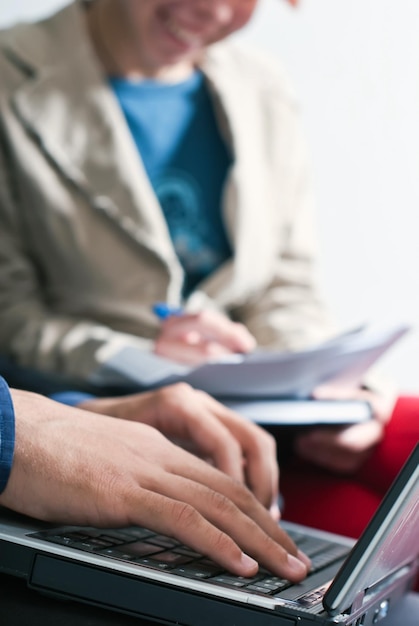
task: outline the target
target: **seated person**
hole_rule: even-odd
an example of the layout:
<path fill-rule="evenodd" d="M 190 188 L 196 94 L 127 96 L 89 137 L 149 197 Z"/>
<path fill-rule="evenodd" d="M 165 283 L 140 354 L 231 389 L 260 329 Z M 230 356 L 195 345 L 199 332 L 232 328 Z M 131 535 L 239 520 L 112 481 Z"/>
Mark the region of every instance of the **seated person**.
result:
<path fill-rule="evenodd" d="M 305 150 L 294 96 L 284 75 L 259 55 L 224 40 L 250 19 L 258 0 L 180 0 L 74 2 L 54 16 L 35 25 L 18 26 L 0 34 L 0 352 L 16 364 L 52 376 L 58 375 L 80 387 L 93 383 L 101 362 L 127 344 L 176 359 L 198 362 L 219 354 L 251 351 L 255 345 L 279 349 L 299 349 L 328 336 L 334 330 L 318 292 L 314 272 L 314 237 L 312 229 L 312 199 Z M 376 421 L 362 430 L 322 431 L 323 441 L 299 438 L 294 449 L 317 466 L 326 464 L 330 480 L 341 470 L 355 472 L 385 440 L 398 412 L 392 413 L 393 402 L 366 389 L 346 392 L 372 400 Z M 160 324 L 151 311 L 156 300 L 183 306 L 189 314 Z M 290 487 L 286 502 L 289 511 L 293 496 L 301 502 L 300 493 Z M 322 493 L 326 500 L 328 491 L 323 480 Z M 300 517 L 309 513 L 300 505 Z"/>
<path fill-rule="evenodd" d="M 31 368 L 53 377 L 60 375 L 75 388 L 98 381 L 100 363 L 127 344 L 178 360 L 196 363 L 226 352 L 249 352 L 255 345 L 280 349 L 299 349 L 330 335 L 334 330 L 318 292 L 314 269 L 314 235 L 312 227 L 312 195 L 296 100 L 284 74 L 261 55 L 242 49 L 227 38 L 250 20 L 258 0 L 216 0 L 148 1 L 78 0 L 45 21 L 13 27 L 0 34 L 0 321 L 0 352 L 17 366 Z M 157 300 L 184 307 L 188 315 L 161 324 L 151 309 Z"/>

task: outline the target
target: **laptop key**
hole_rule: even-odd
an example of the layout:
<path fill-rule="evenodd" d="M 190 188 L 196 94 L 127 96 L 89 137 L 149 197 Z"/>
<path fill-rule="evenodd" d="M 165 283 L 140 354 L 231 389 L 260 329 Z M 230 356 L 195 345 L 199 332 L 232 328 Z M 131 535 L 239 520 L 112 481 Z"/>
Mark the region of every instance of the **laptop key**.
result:
<path fill-rule="evenodd" d="M 127 540 L 116 537 L 112 537 L 109 535 L 101 535 L 100 534 L 99 539 L 103 539 L 103 541 L 108 541 L 109 545 L 118 546 L 124 543 L 126 543 L 126 541 Z"/>
<path fill-rule="evenodd" d="M 247 583 L 246 579 L 242 579 L 239 577 L 235 577 L 226 575 L 226 576 L 221 575 L 214 577 L 210 580 L 211 583 L 225 585 L 229 587 L 240 588 L 245 587 Z"/>
<path fill-rule="evenodd" d="M 268 589 L 264 586 L 255 584 L 257 585 L 250 585 L 245 588 L 246 591 L 250 591 L 254 593 L 257 593 L 265 595 L 270 595 L 274 593 L 274 591 L 270 589 Z"/>
<path fill-rule="evenodd" d="M 327 551 L 334 547 L 331 543 L 326 541 L 320 540 L 314 537 L 309 537 L 302 541 L 301 540 L 300 546 L 304 553 L 311 558 L 314 555 L 320 552 Z"/>
<path fill-rule="evenodd" d="M 215 565 L 198 561 L 198 562 L 176 568 L 172 573 L 187 577 L 198 579 L 206 579 L 218 575 L 222 573 L 222 568 Z"/>
<path fill-rule="evenodd" d="M 122 552 L 120 550 L 113 548 L 108 548 L 110 549 L 101 550 L 98 554 L 114 558 L 121 560 L 130 562 L 135 561 L 139 558 L 135 556 L 134 555 Z"/>
<path fill-rule="evenodd" d="M 151 557 L 151 561 L 152 560 L 160 562 L 163 562 L 174 567 L 181 565 L 184 565 L 191 562 L 191 558 L 172 552 L 166 551 L 168 552 L 162 552 L 158 553 L 155 557 Z"/>
<path fill-rule="evenodd" d="M 112 529 L 107 529 L 101 534 L 105 534 L 109 537 L 118 540 L 123 543 L 133 542 L 137 540 L 137 536 L 131 534 L 131 532 Z M 150 536 L 151 532 L 147 531 Z"/>
<path fill-rule="evenodd" d="M 124 535 L 128 540 L 132 540 L 150 538 L 154 536 L 157 536 L 155 532 L 144 528 L 136 527 L 126 529 L 125 528 L 126 532 L 122 532 L 117 531 L 117 532 L 112 531 L 112 535 L 118 536 L 118 534 Z"/>
<path fill-rule="evenodd" d="M 210 582 L 216 584 L 221 584 L 237 588 L 246 586 L 250 584 L 256 583 L 263 578 L 263 576 L 257 575 L 251 578 L 247 578 L 240 576 L 236 576 L 226 573 L 211 578 Z"/>
<path fill-rule="evenodd" d="M 137 563 L 154 569 L 165 570 L 172 570 L 180 565 L 182 565 L 191 562 L 187 557 L 183 557 L 180 555 L 173 555 L 173 553 L 168 552 L 166 553 L 160 553 L 153 557 L 153 556 L 136 559 Z M 178 558 L 171 558 L 176 557 Z"/>
<path fill-rule="evenodd" d="M 68 537 L 61 535 L 48 535 L 50 536 L 43 537 L 41 538 L 46 540 L 47 541 L 61 545 L 67 546 L 71 547 L 73 545 L 74 541 L 74 540 Z"/>
<path fill-rule="evenodd" d="M 172 538 L 166 536 L 160 535 L 156 535 L 147 539 L 147 542 L 160 546 L 167 549 L 174 548 L 180 545 L 178 541 Z"/>
<path fill-rule="evenodd" d="M 275 597 L 288 600 L 293 600 L 313 591 L 327 582 L 332 580 L 338 571 L 340 563 L 338 562 L 327 567 L 327 569 L 321 571 L 310 575 L 300 583 L 290 585 L 289 587 L 275 594 Z"/>
<path fill-rule="evenodd" d="M 71 547 L 72 547 L 86 551 L 96 551 L 101 549 L 106 548 L 114 547 L 114 544 L 107 541 L 101 540 L 97 538 L 92 538 L 82 541 L 78 542 L 74 542 Z"/>
<path fill-rule="evenodd" d="M 306 535 L 301 532 L 293 530 L 288 529 L 287 532 L 288 534 L 298 546 L 299 545 L 308 537 Z"/>
<path fill-rule="evenodd" d="M 255 584 L 264 589 L 266 593 L 272 593 L 277 592 L 284 589 L 290 585 L 289 581 L 283 580 L 278 579 L 276 582 L 268 581 L 263 580 Z"/>
<path fill-rule="evenodd" d="M 321 553 L 316 555 L 311 559 L 312 563 L 312 567 L 311 572 L 315 572 L 330 564 L 339 559 L 340 559 L 348 554 L 348 548 L 344 546 L 340 546 L 333 549 L 325 553 Z"/>
<path fill-rule="evenodd" d="M 132 557 L 143 557 L 162 552 L 162 548 L 158 546 L 153 545 L 149 543 L 137 541 L 137 542 L 120 545 L 118 547 L 118 551 L 126 553 Z"/>
<path fill-rule="evenodd" d="M 185 556 L 188 556 L 194 559 L 200 559 L 202 558 L 202 554 L 198 553 L 191 549 L 186 548 L 182 546 L 180 547 L 176 547 L 173 551 L 178 554 L 181 554 Z"/>
<path fill-rule="evenodd" d="M 76 541 L 82 541 L 86 539 L 90 539 L 92 537 L 88 534 L 83 532 L 83 533 L 75 531 L 73 532 L 66 532 L 61 535 L 63 537 Z"/>

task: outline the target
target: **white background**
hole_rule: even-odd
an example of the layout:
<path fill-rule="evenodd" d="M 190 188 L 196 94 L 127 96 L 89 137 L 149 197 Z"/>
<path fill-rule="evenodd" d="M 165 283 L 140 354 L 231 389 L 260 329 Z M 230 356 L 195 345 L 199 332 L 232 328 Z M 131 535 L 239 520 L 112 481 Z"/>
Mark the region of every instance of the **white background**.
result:
<path fill-rule="evenodd" d="M 293 11 L 281 0 L 260 0 L 260 6 L 253 21 L 240 36 L 270 51 L 281 59 L 293 79 L 299 98 L 310 148 L 317 194 L 321 258 L 321 273 L 325 291 L 339 321 L 346 326 L 365 321 L 381 323 L 403 321 L 419 325 L 419 1 L 412 0 L 303 0 L 299 10 Z M 403 390 L 419 391 L 419 330 L 415 330 L 383 360 L 381 369 L 394 378 Z M 9 24 L 17 18 L 37 17 L 65 4 L 65 0 L 0 0 L 0 26 Z"/>

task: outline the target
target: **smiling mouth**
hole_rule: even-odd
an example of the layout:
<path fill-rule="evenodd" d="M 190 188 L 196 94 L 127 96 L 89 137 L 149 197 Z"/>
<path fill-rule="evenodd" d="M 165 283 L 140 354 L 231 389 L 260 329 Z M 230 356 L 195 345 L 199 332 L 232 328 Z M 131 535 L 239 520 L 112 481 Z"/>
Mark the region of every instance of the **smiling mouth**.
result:
<path fill-rule="evenodd" d="M 186 28 L 179 25 L 176 20 L 170 17 L 164 19 L 164 23 L 169 33 L 180 43 L 189 47 L 194 48 L 198 48 L 202 43 L 202 37 L 198 36 L 197 34 L 192 32 Z"/>

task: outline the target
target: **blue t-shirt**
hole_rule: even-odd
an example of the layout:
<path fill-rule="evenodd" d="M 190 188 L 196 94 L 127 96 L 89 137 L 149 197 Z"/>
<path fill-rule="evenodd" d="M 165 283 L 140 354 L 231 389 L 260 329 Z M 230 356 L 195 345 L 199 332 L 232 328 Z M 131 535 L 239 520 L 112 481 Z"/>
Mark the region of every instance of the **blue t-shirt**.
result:
<path fill-rule="evenodd" d="M 4 379 L 0 376 L 0 493 L 5 489 L 10 473 L 13 459 L 15 436 L 15 431 L 14 410 L 8 386 Z"/>
<path fill-rule="evenodd" d="M 223 188 L 233 159 L 220 134 L 216 121 L 212 101 L 202 73 L 197 70 L 190 78 L 181 83 L 169 84 L 153 80 L 135 82 L 120 78 L 110 79 L 110 84 L 120 104 L 152 185 L 162 208 L 176 252 L 185 272 L 184 295 L 188 295 L 198 283 L 212 273 L 231 256 L 231 248 L 226 234 L 221 211 Z"/>

